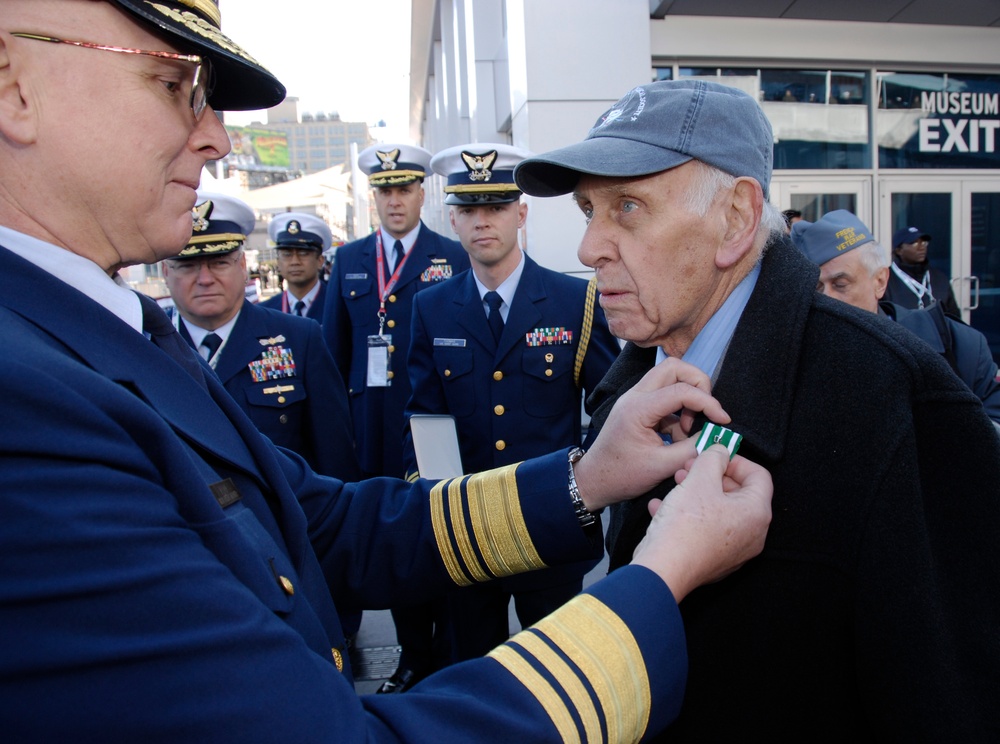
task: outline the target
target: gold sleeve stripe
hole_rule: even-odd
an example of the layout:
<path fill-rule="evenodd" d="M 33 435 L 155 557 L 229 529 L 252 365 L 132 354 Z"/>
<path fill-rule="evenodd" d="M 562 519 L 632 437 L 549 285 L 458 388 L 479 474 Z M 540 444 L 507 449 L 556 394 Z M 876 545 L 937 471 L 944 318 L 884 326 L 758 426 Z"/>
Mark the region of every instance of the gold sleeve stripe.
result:
<path fill-rule="evenodd" d="M 583 724 L 585 741 L 602 741 L 601 723 L 597 711 L 592 702 L 592 694 L 582 682 L 577 672 L 542 638 L 532 633 L 521 633 L 511 642 L 522 646 L 528 653 L 536 658 L 545 668 L 550 670 L 563 687 L 566 697 L 575 703 L 576 711 Z M 591 704 L 585 705 L 584 700 Z"/>
<path fill-rule="evenodd" d="M 468 584 L 487 581 L 492 578 L 483 568 L 475 553 L 465 519 L 466 509 L 464 503 L 462 489 L 463 482 L 470 489 L 472 481 L 481 476 L 470 476 L 459 482 L 455 482 L 449 489 L 449 506 L 451 519 L 452 535 L 465 566 L 471 574 L 471 578 L 466 579 Z"/>
<path fill-rule="evenodd" d="M 648 724 L 651 699 L 648 677 L 640 650 L 627 625 L 606 605 L 591 595 L 580 595 L 540 622 L 530 631 L 548 639 L 554 647 L 567 656 L 579 672 L 549 649 L 540 654 L 534 642 L 522 643 L 522 634 L 517 635 L 506 648 L 511 649 L 497 659 L 535 695 L 558 727 L 563 713 L 553 713 L 550 709 L 558 700 L 547 681 L 538 687 L 538 674 L 524 675 L 520 666 L 506 663 L 507 656 L 520 653 L 529 654 L 551 674 L 577 708 L 589 738 L 592 722 L 602 718 L 606 722 L 608 742 L 639 741 Z M 594 705 L 593 697 L 574 692 L 583 686 L 581 674 L 595 691 L 598 709 L 584 712 L 584 704 Z M 522 650 L 517 652 L 511 644 L 518 644 Z"/>
<path fill-rule="evenodd" d="M 470 477 L 468 488 L 469 508 L 475 539 L 491 575 L 495 577 L 505 576 L 546 567 L 533 544 L 520 507 L 516 478 L 517 465 L 512 465 L 483 474 Z"/>
<path fill-rule="evenodd" d="M 430 507 L 432 526 L 438 548 L 446 569 L 455 585 L 467 586 L 472 583 L 466 576 L 462 569 L 457 557 L 452 549 L 444 508 L 443 492 L 446 486 L 450 488 L 461 481 L 457 480 L 441 481 L 433 486 L 430 495 Z"/>
<path fill-rule="evenodd" d="M 452 580 L 459 586 L 546 567 L 533 543 L 520 507 L 515 464 L 484 473 L 435 484 L 430 493 L 430 505 L 432 524 L 439 552 Z"/>
<path fill-rule="evenodd" d="M 581 741 L 577 726 L 564 702 L 544 677 L 529 664 L 520 654 L 509 645 L 503 645 L 490 652 L 489 656 L 497 661 L 509 671 L 539 702 L 557 729 L 560 740 L 566 744 L 576 744 Z"/>

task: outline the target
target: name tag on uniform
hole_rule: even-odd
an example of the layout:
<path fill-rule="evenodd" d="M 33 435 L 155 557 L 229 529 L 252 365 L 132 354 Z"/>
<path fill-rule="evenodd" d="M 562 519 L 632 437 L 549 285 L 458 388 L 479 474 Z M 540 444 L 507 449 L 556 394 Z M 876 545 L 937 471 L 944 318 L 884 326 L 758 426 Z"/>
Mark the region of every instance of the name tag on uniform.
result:
<path fill-rule="evenodd" d="M 349 273 L 345 275 L 345 280 L 364 280 L 368 278 L 368 273 Z"/>
<path fill-rule="evenodd" d="M 437 338 L 433 338 L 433 347 L 466 347 L 466 339 Z"/>
<path fill-rule="evenodd" d="M 240 500 L 241 496 L 235 484 L 231 478 L 226 479 L 209 485 L 211 491 L 221 507 L 225 508 Z"/>

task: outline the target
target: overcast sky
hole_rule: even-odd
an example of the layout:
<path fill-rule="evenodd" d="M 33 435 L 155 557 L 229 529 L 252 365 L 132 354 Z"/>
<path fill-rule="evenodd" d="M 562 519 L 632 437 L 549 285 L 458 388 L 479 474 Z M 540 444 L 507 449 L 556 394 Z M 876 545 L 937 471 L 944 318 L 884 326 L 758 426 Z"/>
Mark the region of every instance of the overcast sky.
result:
<path fill-rule="evenodd" d="M 410 0 L 221 0 L 222 29 L 284 83 L 290 96 L 299 97 L 299 112 L 337 111 L 344 120 L 374 123 L 383 119 L 398 138 L 408 139 Z M 252 120 L 264 120 L 262 116 L 227 112 L 227 122 L 245 125 Z"/>

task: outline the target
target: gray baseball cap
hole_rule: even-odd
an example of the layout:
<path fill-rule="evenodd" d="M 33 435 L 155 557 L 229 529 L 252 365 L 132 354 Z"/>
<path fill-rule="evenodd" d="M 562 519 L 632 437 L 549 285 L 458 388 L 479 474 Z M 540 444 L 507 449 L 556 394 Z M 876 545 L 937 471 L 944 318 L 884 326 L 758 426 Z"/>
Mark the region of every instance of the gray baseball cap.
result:
<path fill-rule="evenodd" d="M 769 191 L 773 156 L 773 136 L 771 126 L 757 102 L 748 94 L 735 88 L 699 80 L 678 80 L 656 82 L 634 88 L 599 118 L 584 141 L 527 159 L 515 169 L 515 182 L 524 193 L 535 196 L 555 196 L 572 192 L 581 176 L 634 177 L 649 175 L 673 168 L 695 159 L 738 177 L 752 177 L 760 183 L 766 199 Z"/>
<path fill-rule="evenodd" d="M 821 266 L 840 255 L 854 249 L 875 241 L 868 227 L 854 214 L 846 210 L 834 210 L 824 215 L 814 223 L 802 219 L 791 226 L 791 238 L 796 247 L 816 265 Z"/>

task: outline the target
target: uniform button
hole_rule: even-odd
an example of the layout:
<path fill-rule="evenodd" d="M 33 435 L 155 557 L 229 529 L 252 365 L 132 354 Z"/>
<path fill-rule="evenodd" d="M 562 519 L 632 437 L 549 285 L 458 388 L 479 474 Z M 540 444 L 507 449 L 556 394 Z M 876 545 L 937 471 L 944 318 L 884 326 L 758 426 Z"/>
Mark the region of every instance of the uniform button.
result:
<path fill-rule="evenodd" d="M 389 353 L 393 353 L 395 350 L 395 349 L 394 345 L 390 345 L 389 347 L 388 345 L 388 351 Z"/>
<path fill-rule="evenodd" d="M 356 292 L 352 290 L 350 293 L 351 298 L 352 297 L 356 296 Z"/>
<path fill-rule="evenodd" d="M 393 379 L 394 375 L 394 372 L 390 370 L 390 371 L 387 372 L 387 379 Z"/>
<path fill-rule="evenodd" d="M 444 372 L 444 376 L 448 378 L 451 374 L 451 370 L 450 369 L 446 369 Z"/>
<path fill-rule="evenodd" d="M 506 447 L 506 443 L 502 440 L 498 440 L 495 445 L 495 446 L 498 451 L 503 451 Z"/>
<path fill-rule="evenodd" d="M 493 379 L 496 381 L 501 381 L 503 378 L 503 373 L 500 371 L 495 371 L 493 375 Z"/>
<path fill-rule="evenodd" d="M 388 320 L 387 322 L 387 326 L 390 328 L 394 328 L 395 326 L 396 325 L 394 320 Z"/>
<path fill-rule="evenodd" d="M 276 401 L 282 404 L 286 402 L 286 400 L 284 396 L 279 396 Z"/>
<path fill-rule="evenodd" d="M 286 594 L 290 596 L 294 595 L 294 586 L 288 578 L 284 576 L 279 576 L 279 582 L 283 590 Z"/>
<path fill-rule="evenodd" d="M 343 672 L 343 658 L 342 654 L 339 649 L 335 648 L 331 648 L 332 656 L 334 660 L 338 672 Z"/>
<path fill-rule="evenodd" d="M 545 361 L 548 363 L 552 363 L 554 360 L 554 354 L 548 352 L 545 356 Z"/>
<path fill-rule="evenodd" d="M 494 411 L 496 415 L 500 416 L 504 414 L 505 410 L 503 405 L 499 405 L 495 406 Z"/>
<path fill-rule="evenodd" d="M 282 424 L 286 424 L 288 421 L 288 416 L 285 414 L 281 414 L 279 417 L 279 422 Z"/>
<path fill-rule="evenodd" d="M 545 376 L 550 377 L 553 375 L 553 371 L 550 369 L 546 369 L 545 372 Z"/>
<path fill-rule="evenodd" d="M 390 303 L 395 303 L 397 300 L 396 296 L 393 294 L 394 295 L 390 295 L 388 299 Z"/>
<path fill-rule="evenodd" d="M 348 389 L 349 394 L 353 394 L 353 388 L 349 388 L 349 391 Z"/>

